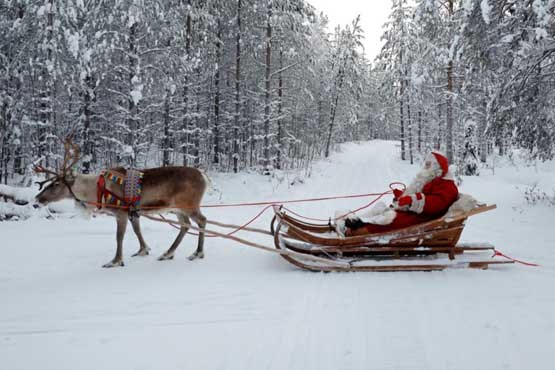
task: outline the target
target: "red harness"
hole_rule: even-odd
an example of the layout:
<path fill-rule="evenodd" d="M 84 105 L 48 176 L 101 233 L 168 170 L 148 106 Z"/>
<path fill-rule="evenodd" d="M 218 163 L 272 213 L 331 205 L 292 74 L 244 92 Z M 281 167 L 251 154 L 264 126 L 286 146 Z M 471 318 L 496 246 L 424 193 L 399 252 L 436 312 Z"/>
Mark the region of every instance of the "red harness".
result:
<path fill-rule="evenodd" d="M 99 176 L 97 182 L 97 205 L 98 209 L 102 208 L 104 204 L 110 205 L 114 205 L 119 208 L 129 209 L 132 205 L 136 205 L 141 199 L 140 195 L 129 198 L 122 197 L 109 190 L 106 186 L 106 178 L 110 175 L 109 171 L 102 171 Z M 120 177 L 117 183 L 123 186 L 123 179 Z"/>
<path fill-rule="evenodd" d="M 108 204 L 107 200 L 111 198 L 115 199 L 121 203 L 121 205 L 126 206 L 124 199 L 114 193 L 106 188 L 106 172 L 102 171 L 99 176 L 97 182 L 97 209 L 101 209 L 104 203 Z"/>

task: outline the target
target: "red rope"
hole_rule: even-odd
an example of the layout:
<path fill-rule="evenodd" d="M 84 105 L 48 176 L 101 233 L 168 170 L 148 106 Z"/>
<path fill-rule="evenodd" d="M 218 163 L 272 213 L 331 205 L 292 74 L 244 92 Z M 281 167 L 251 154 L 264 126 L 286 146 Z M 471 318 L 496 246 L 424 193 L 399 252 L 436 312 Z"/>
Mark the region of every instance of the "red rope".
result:
<path fill-rule="evenodd" d="M 294 203 L 313 202 L 338 199 L 344 199 L 359 198 L 373 196 L 379 196 L 385 193 L 367 193 L 369 194 L 364 194 L 341 196 L 326 197 L 299 199 L 295 200 L 275 201 L 244 203 L 239 203 L 208 205 L 202 205 L 199 207 L 206 208 L 218 208 L 231 207 L 254 206 L 265 205 L 269 206 Z"/>
<path fill-rule="evenodd" d="M 255 216 L 250 220 L 244 224 L 240 226 L 234 230 L 225 235 L 230 236 L 236 233 L 245 228 L 255 221 L 257 219 L 266 211 L 273 206 L 273 204 L 267 206 Z M 171 226 L 179 230 L 181 228 L 171 223 L 170 224 Z M 189 232 L 189 234 L 196 236 L 200 235 L 198 234 L 193 232 Z M 167 221 L 165 217 L 164 216 L 160 214 L 159 216 L 165 221 Z M 207 235 L 204 237 L 218 237 L 215 235 Z"/>
<path fill-rule="evenodd" d="M 250 220 L 236 229 L 225 235 L 230 236 L 245 228 L 259 218 L 265 212 L 274 205 L 279 205 L 291 203 L 312 202 L 328 200 L 358 198 L 372 196 L 377 196 L 377 198 L 367 204 L 332 220 L 335 220 L 345 217 L 352 212 L 354 213 L 370 206 L 386 195 L 391 193 L 393 191 L 389 190 L 382 193 L 373 193 L 353 195 L 328 197 L 312 198 L 283 201 L 260 202 L 242 203 L 238 203 L 215 205 L 202 205 L 199 207 L 210 208 L 218 208 L 231 207 L 250 206 L 267 205 L 259 213 Z M 330 219 L 319 219 L 306 217 L 287 209 L 287 211 L 299 217 L 310 220 L 327 222 Z M 128 206 L 105 205 L 105 207 L 120 208 L 128 209 Z M 393 185 L 402 185 L 405 189 L 406 187 L 403 183 L 395 182 L 388 186 L 393 189 Z M 155 208 L 162 208 L 164 207 L 140 207 L 144 209 Z M 92 205 L 98 205 L 98 203 L 92 202 L 85 202 Z M 187 207 L 175 206 L 173 208 L 185 208 Z M 172 225 L 175 229 L 180 229 L 178 226 Z M 195 233 L 190 233 L 193 235 L 199 235 Z M 206 237 L 215 237 L 213 236 L 207 235 Z M 161 214 L 160 216 L 165 220 L 165 219 Z"/>
<path fill-rule="evenodd" d="M 339 216 L 335 218 L 322 219 L 318 218 L 313 218 L 301 215 L 295 212 L 288 208 L 283 207 L 286 210 L 290 213 L 300 218 L 306 219 L 306 220 L 322 222 L 326 222 L 330 220 L 335 221 L 343 218 L 351 213 L 355 213 L 372 205 L 375 203 L 385 195 L 390 193 L 390 191 L 381 194 L 375 199 L 369 203 L 366 204 L 352 211 L 350 211 L 345 214 Z"/>
<path fill-rule="evenodd" d="M 289 209 L 284 207 L 288 212 L 300 218 L 312 221 L 322 222 L 326 222 L 330 220 L 335 221 L 341 219 L 345 217 L 351 213 L 355 213 L 366 208 L 371 206 L 384 196 L 393 192 L 394 185 L 401 185 L 403 192 L 406 188 L 406 184 L 399 182 L 393 182 L 388 185 L 391 190 L 382 193 L 378 193 L 368 194 L 369 195 L 373 195 L 378 197 L 369 203 L 362 206 L 356 209 L 332 219 L 331 218 L 325 219 L 313 218 L 304 216 L 297 213 Z"/>
<path fill-rule="evenodd" d="M 541 265 L 537 264 L 526 262 L 513 258 L 502 253 L 496 249 L 494 249 L 494 253 L 492 257 L 493 258 L 497 256 L 499 256 L 510 260 L 517 263 L 528 266 L 534 267 L 538 267 Z"/>
<path fill-rule="evenodd" d="M 379 196 L 385 193 L 366 193 L 368 194 L 363 194 L 339 196 L 301 199 L 280 201 L 252 202 L 221 204 L 200 205 L 199 208 L 220 208 L 233 207 L 256 206 L 265 205 L 270 206 L 278 204 L 283 204 L 324 201 L 326 200 L 343 199 L 360 198 L 372 196 Z M 181 205 L 177 204 L 170 207 L 150 206 L 141 206 L 140 209 L 161 209 L 172 208 L 192 209 L 197 207 L 186 205 Z M 128 206 L 122 206 L 103 204 L 102 205 L 107 208 L 128 209 Z M 82 201 L 86 204 L 98 206 L 101 203 L 95 202 Z"/>
<path fill-rule="evenodd" d="M 226 235 L 230 236 L 245 228 L 263 215 L 268 209 L 277 204 L 268 202 L 260 202 L 258 203 L 246 203 L 242 204 L 247 206 L 260 204 L 261 205 L 268 204 L 254 217 L 236 229 L 226 234 Z M 370 206 L 387 194 L 391 193 L 391 191 L 387 191 L 383 193 L 379 193 L 365 194 L 364 196 L 377 195 L 377 198 L 365 205 L 338 217 L 333 219 L 333 221 L 344 217 L 352 212 L 354 213 Z M 322 198 L 313 198 L 304 201 L 326 200 L 330 199 L 353 198 L 361 197 L 362 195 L 355 195 L 351 196 L 332 197 Z M 284 207 L 290 213 L 304 219 L 315 221 L 321 221 L 325 222 L 330 219 L 320 219 L 307 217 L 299 214 L 289 209 Z M 224 207 L 240 206 L 241 204 L 229 204 L 220 206 Z M 300 202 L 304 200 L 296 200 L 292 201 L 286 201 L 283 203 L 289 203 Z M 178 226 L 172 225 L 174 228 L 178 229 Z M 212 235 L 208 235 L 205 237 L 215 237 Z M 195 232 L 190 234 L 198 236 Z M 217 208 L 217 205 L 212 206 Z M 391 187 L 393 184 L 390 184 L 390 189 Z M 160 216 L 164 219 L 162 215 Z"/>
<path fill-rule="evenodd" d="M 273 204 L 267 206 L 254 217 L 249 221 L 241 226 L 235 230 L 227 234 L 229 236 L 230 236 L 243 229 L 249 225 L 257 219 L 267 210 L 273 206 Z"/>

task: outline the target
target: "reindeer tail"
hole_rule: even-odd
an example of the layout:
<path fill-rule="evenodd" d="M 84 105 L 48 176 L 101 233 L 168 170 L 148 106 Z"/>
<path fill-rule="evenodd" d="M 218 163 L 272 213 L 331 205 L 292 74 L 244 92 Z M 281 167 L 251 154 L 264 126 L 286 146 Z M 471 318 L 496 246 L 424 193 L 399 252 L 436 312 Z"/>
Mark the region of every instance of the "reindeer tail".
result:
<path fill-rule="evenodd" d="M 204 179 L 206 186 L 205 192 L 206 191 L 211 189 L 213 184 L 211 179 L 210 178 L 206 173 L 201 171 L 201 173 Z"/>

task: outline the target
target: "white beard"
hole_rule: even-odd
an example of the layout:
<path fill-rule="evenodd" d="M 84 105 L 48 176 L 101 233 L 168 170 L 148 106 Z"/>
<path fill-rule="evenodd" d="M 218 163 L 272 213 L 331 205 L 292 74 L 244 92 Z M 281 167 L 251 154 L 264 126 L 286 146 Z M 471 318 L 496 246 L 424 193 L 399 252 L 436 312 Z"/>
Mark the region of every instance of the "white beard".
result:
<path fill-rule="evenodd" d="M 439 169 L 439 175 L 437 169 L 431 168 L 427 169 L 423 167 L 417 174 L 415 178 L 408 186 L 402 195 L 407 195 L 416 193 L 421 192 L 424 186 L 435 178 L 441 175 L 441 169 Z"/>

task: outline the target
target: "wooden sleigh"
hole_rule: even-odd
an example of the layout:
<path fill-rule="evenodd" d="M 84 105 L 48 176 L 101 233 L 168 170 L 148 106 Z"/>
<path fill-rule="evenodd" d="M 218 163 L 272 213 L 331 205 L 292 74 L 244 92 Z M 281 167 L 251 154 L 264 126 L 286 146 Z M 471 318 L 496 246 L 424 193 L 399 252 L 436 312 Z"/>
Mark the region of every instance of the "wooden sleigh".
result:
<path fill-rule="evenodd" d="M 295 252 L 295 254 L 282 254 L 283 258 L 297 267 L 312 271 L 432 271 L 450 268 L 471 268 L 486 269 L 491 265 L 513 263 L 513 261 L 499 261 L 490 259 L 495 247 L 486 243 L 472 244 L 457 244 L 461 235 L 468 217 L 494 209 L 496 205 L 480 205 L 470 211 L 451 216 L 446 216 L 413 226 L 384 233 L 347 237 L 339 237 L 330 222 L 326 224 L 314 224 L 305 222 L 291 216 L 281 207 L 277 205 L 273 207 L 275 215 L 271 224 L 275 247 L 281 250 Z M 319 256 L 318 262 L 301 256 Z M 321 261 L 329 260 L 329 264 Z"/>

